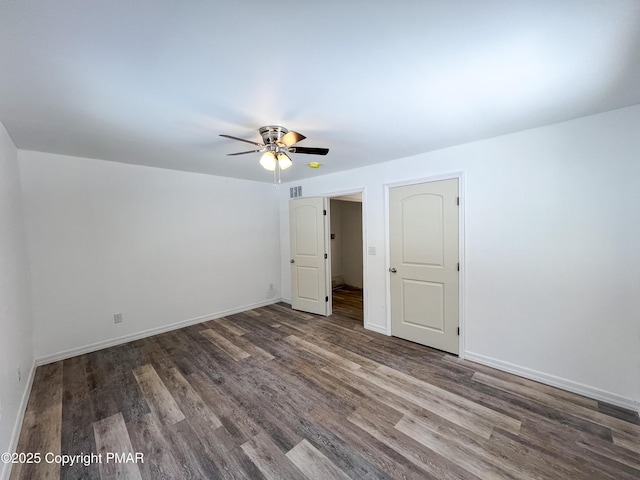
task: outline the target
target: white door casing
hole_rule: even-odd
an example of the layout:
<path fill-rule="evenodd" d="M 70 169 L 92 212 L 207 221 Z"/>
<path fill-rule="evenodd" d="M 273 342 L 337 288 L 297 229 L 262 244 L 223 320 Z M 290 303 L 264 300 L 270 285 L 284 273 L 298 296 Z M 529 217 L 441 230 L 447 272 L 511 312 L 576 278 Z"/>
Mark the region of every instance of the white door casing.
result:
<path fill-rule="evenodd" d="M 390 284 L 391 296 L 391 331 L 392 335 L 455 354 L 459 354 L 459 295 L 458 272 L 459 253 L 458 226 L 458 179 L 450 179 L 406 186 L 390 188 L 389 193 Z"/>
<path fill-rule="evenodd" d="M 290 200 L 289 208 L 290 232 L 290 253 L 292 288 L 292 308 L 298 310 L 321 315 L 327 315 L 326 262 L 324 199 L 320 197 L 309 197 Z"/>

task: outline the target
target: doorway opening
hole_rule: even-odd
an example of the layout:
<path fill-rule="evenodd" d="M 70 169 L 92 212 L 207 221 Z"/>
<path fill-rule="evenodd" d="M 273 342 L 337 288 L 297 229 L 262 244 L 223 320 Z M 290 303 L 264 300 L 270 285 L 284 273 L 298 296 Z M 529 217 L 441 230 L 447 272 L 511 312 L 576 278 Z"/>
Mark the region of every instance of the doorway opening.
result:
<path fill-rule="evenodd" d="M 363 300 L 364 296 L 363 267 L 363 225 L 362 192 L 358 192 L 329 198 L 329 225 L 331 288 L 331 310 L 332 314 L 364 324 L 364 311 Z"/>

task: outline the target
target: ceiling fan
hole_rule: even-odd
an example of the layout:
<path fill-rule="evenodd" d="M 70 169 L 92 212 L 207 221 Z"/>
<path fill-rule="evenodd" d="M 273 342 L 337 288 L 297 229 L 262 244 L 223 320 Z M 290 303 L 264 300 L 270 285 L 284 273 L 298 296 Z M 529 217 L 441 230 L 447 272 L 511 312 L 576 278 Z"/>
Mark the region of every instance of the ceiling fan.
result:
<path fill-rule="evenodd" d="M 299 153 L 317 155 L 327 155 L 329 148 L 301 147 L 293 146 L 307 137 L 297 132 L 289 130 L 281 126 L 264 126 L 258 129 L 264 143 L 256 142 L 229 135 L 219 134 L 223 137 L 248 143 L 258 146 L 260 149 L 227 154 L 231 156 L 253 153 L 263 153 L 259 163 L 264 168 L 269 171 L 274 171 L 274 178 L 277 178 L 279 183 L 280 171 L 289 168 L 293 163 L 288 153 Z"/>

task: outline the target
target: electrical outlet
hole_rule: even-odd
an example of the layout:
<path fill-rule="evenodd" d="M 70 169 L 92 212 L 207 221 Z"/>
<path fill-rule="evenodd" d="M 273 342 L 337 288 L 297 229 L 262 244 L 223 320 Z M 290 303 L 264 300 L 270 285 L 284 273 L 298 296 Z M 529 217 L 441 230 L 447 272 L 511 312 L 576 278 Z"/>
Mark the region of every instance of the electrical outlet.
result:
<path fill-rule="evenodd" d="M 21 382 L 21 371 L 20 367 L 17 367 L 17 373 L 18 381 Z"/>
<path fill-rule="evenodd" d="M 123 321 L 122 313 L 117 313 L 113 315 L 114 319 L 114 323 L 119 324 L 117 323 L 122 323 Z"/>

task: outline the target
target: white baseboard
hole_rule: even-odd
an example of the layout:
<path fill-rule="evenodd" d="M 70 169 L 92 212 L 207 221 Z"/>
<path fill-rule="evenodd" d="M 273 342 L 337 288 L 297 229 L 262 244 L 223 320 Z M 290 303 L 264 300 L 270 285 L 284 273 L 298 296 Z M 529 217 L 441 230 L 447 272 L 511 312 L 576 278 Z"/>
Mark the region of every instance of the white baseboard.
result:
<path fill-rule="evenodd" d="M 35 359 L 32 363 L 29 375 L 27 379 L 21 400 L 18 410 L 17 417 L 14 424 L 8 452 L 16 452 L 26 409 L 34 379 L 36 366 Z M 2 463 L 2 470 L 0 473 L 0 480 L 9 480 L 12 468 L 12 463 Z"/>
<path fill-rule="evenodd" d="M 386 327 L 368 323 L 365 323 L 364 326 L 365 329 L 373 331 L 384 335 L 388 336 L 391 334 L 387 331 Z"/>
<path fill-rule="evenodd" d="M 115 346 L 159 334 L 171 331 L 210 320 L 235 314 L 280 302 L 283 299 L 277 298 L 251 304 L 227 310 L 209 314 L 177 322 L 167 325 L 95 343 L 88 345 L 67 350 L 42 357 L 37 358 L 34 363 L 38 366 L 43 365 L 70 358 L 80 355 Z"/>
<path fill-rule="evenodd" d="M 568 391 L 624 408 L 640 413 L 640 402 L 634 400 L 630 398 L 626 397 L 591 386 L 538 371 L 472 352 L 465 351 L 465 359 L 471 361 L 542 383 Z"/>

